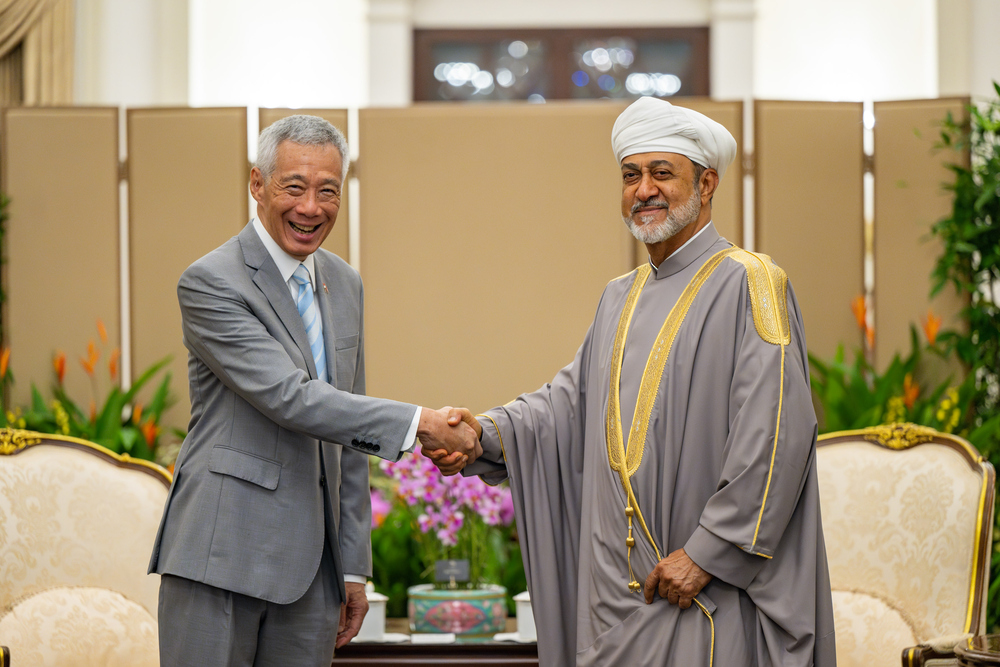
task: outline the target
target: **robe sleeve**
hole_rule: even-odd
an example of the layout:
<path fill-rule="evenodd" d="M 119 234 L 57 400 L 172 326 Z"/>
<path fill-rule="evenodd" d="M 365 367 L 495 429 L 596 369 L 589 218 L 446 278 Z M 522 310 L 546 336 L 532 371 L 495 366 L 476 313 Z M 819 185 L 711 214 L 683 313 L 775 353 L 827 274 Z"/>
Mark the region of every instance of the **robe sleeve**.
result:
<path fill-rule="evenodd" d="M 753 306 L 745 293 L 740 300 L 746 318 L 735 347 L 735 367 L 729 394 L 731 423 L 719 485 L 703 510 L 698 527 L 683 548 L 693 561 L 712 575 L 740 588 L 746 589 L 768 559 L 772 558 L 800 498 L 815 448 L 817 425 L 810 392 L 807 356 L 801 317 L 789 283 L 787 290 L 788 343 L 769 342 L 761 336 L 754 322 Z"/>
<path fill-rule="evenodd" d="M 478 417 L 483 427 L 483 455 L 462 474 L 481 474 L 486 481 L 494 484 L 509 478 L 526 576 L 539 635 L 553 639 L 539 644 L 539 664 L 560 665 L 574 664 L 576 649 L 577 582 L 578 578 L 587 387 L 586 382 L 593 331 L 592 326 L 573 362 L 561 370 L 551 382 L 532 393 L 524 394 L 505 406 L 491 409 Z"/>

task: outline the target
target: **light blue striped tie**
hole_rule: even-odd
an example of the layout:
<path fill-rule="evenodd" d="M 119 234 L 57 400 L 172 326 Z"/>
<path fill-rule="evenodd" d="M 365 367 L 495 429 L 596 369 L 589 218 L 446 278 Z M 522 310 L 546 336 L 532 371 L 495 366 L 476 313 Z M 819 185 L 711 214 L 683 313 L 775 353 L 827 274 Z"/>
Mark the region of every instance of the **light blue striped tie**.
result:
<path fill-rule="evenodd" d="M 305 326 L 310 346 L 317 370 L 318 380 L 327 381 L 327 371 L 325 349 L 322 332 L 322 324 L 314 296 L 314 292 L 309 272 L 304 264 L 300 264 L 294 272 L 292 278 L 298 284 L 297 308 Z"/>

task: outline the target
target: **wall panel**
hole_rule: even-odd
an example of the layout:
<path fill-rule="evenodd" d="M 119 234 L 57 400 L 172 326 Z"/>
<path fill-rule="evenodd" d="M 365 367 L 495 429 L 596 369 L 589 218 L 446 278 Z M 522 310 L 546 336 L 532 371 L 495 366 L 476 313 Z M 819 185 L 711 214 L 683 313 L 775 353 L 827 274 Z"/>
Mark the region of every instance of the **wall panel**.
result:
<path fill-rule="evenodd" d="M 259 112 L 259 126 L 261 130 L 282 118 L 296 114 L 314 115 L 326 119 L 344 134 L 345 138 L 349 136 L 348 131 L 348 110 L 312 109 L 295 109 L 261 108 Z M 350 262 L 349 254 L 348 191 L 345 180 L 342 196 L 340 209 L 335 227 L 324 242 L 322 247 Z M 251 209 L 251 214 L 256 215 L 255 211 Z M 351 173 L 355 171 L 352 166 Z"/>
<path fill-rule="evenodd" d="M 831 357 L 841 342 L 850 350 L 861 344 L 861 335 L 850 308 L 851 299 L 863 292 L 863 144 L 862 105 L 858 103 L 759 101 L 755 104 L 756 206 L 756 249 L 771 256 L 788 274 L 802 312 L 809 350 L 822 357 Z"/>
<path fill-rule="evenodd" d="M 137 376 L 144 369 L 167 354 L 174 356 L 170 368 L 177 403 L 165 416 L 167 426 L 186 427 L 190 409 L 187 381 L 187 351 L 183 346 L 176 286 L 181 273 L 194 261 L 239 232 L 249 219 L 246 110 L 242 108 L 162 109 L 130 109 L 128 113 L 128 167 L 131 259 L 131 301 L 133 374 Z"/>
<path fill-rule="evenodd" d="M 537 105 L 424 105 L 406 109 L 361 110 L 361 265 L 365 283 L 368 392 L 426 405 L 463 404 L 478 410 L 507 401 L 550 380 L 558 369 L 571 361 L 586 332 L 605 284 L 634 267 L 634 243 L 620 219 L 620 174 L 609 145 L 611 128 L 623 105 L 617 103 Z"/>
<path fill-rule="evenodd" d="M 118 110 L 114 108 L 14 108 L 3 111 L 3 190 L 11 199 L 4 250 L 7 258 L 5 284 L 8 299 L 5 314 L 5 343 L 11 346 L 11 368 L 17 379 L 11 395 L 13 405 L 26 405 L 30 400 L 30 384 L 34 381 L 46 396 L 54 377 L 52 358 L 56 350 L 64 351 L 68 357 L 65 383 L 68 393 L 85 411 L 94 395 L 92 386 L 78 360 L 86 354 L 88 340 L 94 340 L 102 356 L 97 372 L 99 401 L 112 385 L 105 362 L 120 339 L 119 265 Z M 102 344 L 95 324 L 98 317 L 106 325 L 109 341 Z"/>
<path fill-rule="evenodd" d="M 940 124 L 948 112 L 960 118 L 967 100 L 955 99 L 875 102 L 875 208 L 874 225 L 875 289 L 876 365 L 883 369 L 897 352 L 906 355 L 911 349 L 909 329 L 911 323 L 919 328 L 929 308 L 944 318 L 943 327 L 954 327 L 963 303 L 949 285 L 931 301 L 929 297 L 931 285 L 930 275 L 941 251 L 939 240 L 929 238 L 931 225 L 949 213 L 953 196 L 942 185 L 954 182 L 954 174 L 946 167 L 950 163 L 967 162 L 967 156 L 953 151 L 937 151 L 934 147 L 940 136 Z"/>

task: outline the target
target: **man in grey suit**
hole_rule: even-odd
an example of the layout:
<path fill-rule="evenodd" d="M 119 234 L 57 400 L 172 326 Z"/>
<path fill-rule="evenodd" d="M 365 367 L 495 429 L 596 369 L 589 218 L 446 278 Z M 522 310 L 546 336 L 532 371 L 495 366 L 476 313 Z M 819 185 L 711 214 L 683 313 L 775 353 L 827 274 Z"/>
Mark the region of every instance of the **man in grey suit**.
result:
<path fill-rule="evenodd" d="M 367 608 L 363 582 L 371 573 L 368 454 L 394 460 L 420 440 L 426 448 L 449 451 L 455 470 L 481 453 L 475 433 L 467 424 L 448 425 L 446 413 L 365 395 L 363 293 L 360 276 L 339 258 L 319 247 L 335 224 L 349 157 L 343 135 L 326 121 L 312 116 L 291 116 L 261 132 L 257 165 L 251 171 L 250 190 L 257 203 L 257 216 L 239 234 L 186 269 L 177 286 L 187 350 L 192 411 L 189 432 L 176 461 L 175 474 L 148 570 L 160 574 L 159 633 L 161 665 L 329 665 L 335 649 L 355 637 Z"/>

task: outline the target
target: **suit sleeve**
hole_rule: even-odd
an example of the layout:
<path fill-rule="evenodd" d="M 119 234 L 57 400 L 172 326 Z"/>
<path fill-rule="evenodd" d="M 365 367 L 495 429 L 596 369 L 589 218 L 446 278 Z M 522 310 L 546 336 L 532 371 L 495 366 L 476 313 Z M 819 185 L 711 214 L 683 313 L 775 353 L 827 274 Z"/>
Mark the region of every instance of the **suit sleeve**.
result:
<path fill-rule="evenodd" d="M 390 400 L 373 398 L 338 389 L 328 383 L 310 379 L 306 371 L 296 367 L 286 350 L 267 329 L 236 289 L 213 274 L 207 266 L 196 264 L 182 275 L 178 287 L 184 342 L 193 355 L 205 363 L 214 375 L 230 389 L 279 426 L 326 442 L 347 443 L 360 439 L 385 443 L 376 455 L 393 461 L 400 456 L 400 445 L 412 418 L 414 406 Z"/>
<path fill-rule="evenodd" d="M 369 481 L 369 459 L 367 455 L 353 449 L 343 448 L 341 460 L 340 514 L 339 537 L 345 573 L 370 577 L 372 573 L 371 532 L 371 501 Z M 359 321 L 359 330 L 356 372 L 351 394 L 365 396 L 364 310 L 363 287 L 359 299 L 362 307 Z"/>
<path fill-rule="evenodd" d="M 765 341 L 759 334 L 754 324 L 751 305 L 745 297 L 742 301 L 746 318 L 742 338 L 737 341 L 735 370 L 729 394 L 731 425 L 726 448 L 727 452 L 718 489 L 709 500 L 700 518 L 699 526 L 684 547 L 694 562 L 711 574 L 744 590 L 768 560 L 772 558 L 800 498 L 815 451 L 817 425 L 811 399 L 806 352 L 801 319 L 790 285 L 788 289 L 789 340 L 786 345 Z"/>

